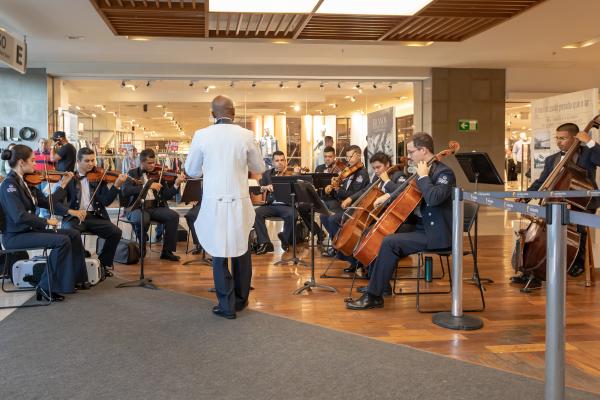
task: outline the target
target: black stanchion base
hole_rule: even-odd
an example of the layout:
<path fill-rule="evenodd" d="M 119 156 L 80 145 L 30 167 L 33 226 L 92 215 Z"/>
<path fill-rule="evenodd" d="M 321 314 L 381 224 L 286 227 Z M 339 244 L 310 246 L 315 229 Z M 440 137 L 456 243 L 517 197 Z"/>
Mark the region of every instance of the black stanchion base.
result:
<path fill-rule="evenodd" d="M 456 317 L 451 314 L 451 312 L 440 312 L 433 315 L 432 320 L 433 323 L 444 328 L 455 330 L 477 330 L 483 328 L 483 322 L 480 318 L 468 315 L 464 315 L 460 317 Z"/>
<path fill-rule="evenodd" d="M 282 259 L 272 264 L 277 266 L 280 265 L 285 265 L 289 264 L 307 266 L 309 265 L 304 261 L 296 257 L 292 257 L 294 258 L 286 259 Z"/>
<path fill-rule="evenodd" d="M 138 287 L 143 287 L 149 289 L 157 290 L 158 288 L 153 284 L 151 279 L 145 278 L 134 281 L 131 281 L 125 282 L 116 286 L 116 288 Z"/>

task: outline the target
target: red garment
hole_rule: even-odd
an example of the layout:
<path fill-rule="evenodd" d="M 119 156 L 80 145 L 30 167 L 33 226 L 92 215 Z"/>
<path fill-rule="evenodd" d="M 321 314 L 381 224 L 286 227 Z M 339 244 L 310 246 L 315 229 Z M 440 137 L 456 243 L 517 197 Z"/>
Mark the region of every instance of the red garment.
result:
<path fill-rule="evenodd" d="M 35 152 L 34 150 L 35 164 L 35 169 L 39 171 L 42 171 L 46 169 L 49 170 L 54 170 L 55 168 L 55 164 L 51 161 L 50 160 L 50 152 L 45 152 L 43 153 L 38 150 L 36 150 Z M 46 166 L 43 165 L 46 164 Z"/>

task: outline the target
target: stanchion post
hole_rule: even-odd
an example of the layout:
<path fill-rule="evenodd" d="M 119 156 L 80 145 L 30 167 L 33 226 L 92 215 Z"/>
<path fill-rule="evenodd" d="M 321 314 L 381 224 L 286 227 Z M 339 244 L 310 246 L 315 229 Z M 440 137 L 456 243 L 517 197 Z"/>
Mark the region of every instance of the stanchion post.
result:
<path fill-rule="evenodd" d="M 442 312 L 434 314 L 432 318 L 433 323 L 442 327 L 455 330 L 475 330 L 483 327 L 483 321 L 479 318 L 463 314 L 463 281 L 462 277 L 463 273 L 463 254 L 464 216 L 464 202 L 462 188 L 455 187 L 453 193 L 453 211 L 452 234 L 452 301 L 451 312 Z"/>
<path fill-rule="evenodd" d="M 566 266 L 567 217 L 565 204 L 557 203 L 551 203 L 547 209 L 547 285 L 546 318 L 545 370 L 545 400 L 560 400 L 565 398 L 565 324 Z"/>

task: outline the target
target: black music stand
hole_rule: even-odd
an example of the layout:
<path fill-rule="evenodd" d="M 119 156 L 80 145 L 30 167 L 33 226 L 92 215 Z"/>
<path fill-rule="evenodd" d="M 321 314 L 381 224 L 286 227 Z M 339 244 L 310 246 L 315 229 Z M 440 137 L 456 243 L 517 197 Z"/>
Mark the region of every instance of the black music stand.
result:
<path fill-rule="evenodd" d="M 191 179 L 187 180 L 184 191 L 181 198 L 181 202 L 186 203 L 194 203 L 201 204 L 202 199 L 203 187 L 203 179 L 202 178 L 198 179 Z M 198 260 L 189 260 L 182 263 L 182 265 L 199 264 L 207 265 L 212 266 L 212 259 L 206 257 L 206 253 L 203 247 L 201 251 L 202 257 Z M 188 227 L 191 234 L 191 230 L 195 228 L 192 226 Z M 193 251 L 186 251 L 186 254 L 188 254 Z M 189 234 L 188 236 L 188 244 L 189 242 Z"/>
<path fill-rule="evenodd" d="M 282 259 L 274 263 L 274 265 L 286 265 L 290 263 L 296 265 L 301 264 L 307 267 L 307 263 L 297 257 L 296 246 L 296 202 L 295 197 L 296 195 L 293 189 L 293 184 L 304 176 L 298 175 L 293 176 L 273 177 L 272 176 L 273 194 L 275 201 L 291 205 L 292 207 L 293 222 L 292 229 L 292 257 L 289 259 Z"/>
<path fill-rule="evenodd" d="M 487 153 L 483 152 L 472 152 L 468 153 L 462 153 L 454 154 L 459 163 L 469 182 L 475 184 L 475 192 L 478 192 L 478 184 L 504 185 L 504 182 Z M 474 267 L 473 276 L 465 280 L 478 285 L 482 282 L 489 283 L 495 282 L 489 278 L 480 278 L 478 272 L 478 213 L 479 209 L 477 209 L 474 222 L 474 244 L 473 248 L 474 256 Z"/>
<path fill-rule="evenodd" d="M 314 217 L 315 211 L 321 214 L 327 215 L 331 215 L 331 213 L 320 198 L 312 184 L 301 180 L 299 180 L 293 184 L 295 192 L 297 196 L 298 204 L 309 205 L 311 210 L 311 224 L 310 229 L 311 233 L 310 238 L 311 264 L 311 275 L 308 281 L 306 281 L 302 287 L 294 291 L 293 294 L 299 294 L 306 290 L 312 290 L 312 288 L 318 288 L 333 292 L 338 292 L 335 288 L 317 283 L 315 278 L 314 239 L 312 232 L 314 229 Z"/>
<path fill-rule="evenodd" d="M 145 234 L 143 220 L 144 220 L 145 200 L 147 194 L 150 189 L 150 186 L 156 181 L 150 178 L 143 187 L 140 193 L 131 207 L 130 207 L 125 211 L 130 212 L 139 209 L 141 214 L 140 217 L 140 232 L 139 236 L 140 250 L 141 255 L 140 260 L 140 276 L 138 280 L 124 282 L 116 286 L 116 288 L 135 287 L 142 287 L 155 290 L 158 288 L 152 283 L 152 279 L 146 278 L 144 275 L 144 261 L 146 253 L 145 248 Z M 132 229 L 135 229 L 134 225 Z"/>

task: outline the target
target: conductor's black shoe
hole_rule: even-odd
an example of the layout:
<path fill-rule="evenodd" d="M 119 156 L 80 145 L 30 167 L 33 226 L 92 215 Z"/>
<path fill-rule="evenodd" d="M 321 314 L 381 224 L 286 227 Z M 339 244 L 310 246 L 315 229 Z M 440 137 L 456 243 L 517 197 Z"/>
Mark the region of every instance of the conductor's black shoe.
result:
<path fill-rule="evenodd" d="M 368 293 L 365 293 L 358 299 L 354 301 L 347 303 L 346 306 L 348 309 L 359 310 L 363 310 L 375 308 L 380 308 L 384 306 L 383 297 L 377 296 L 372 295 Z"/>
<path fill-rule="evenodd" d="M 335 257 L 337 253 L 337 251 L 332 247 L 331 247 L 326 250 L 326 251 L 322 253 L 322 256 L 327 257 Z"/>
<path fill-rule="evenodd" d="M 568 274 L 572 277 L 577 277 L 581 275 L 584 271 L 584 266 L 575 264 L 568 270 Z"/>
<path fill-rule="evenodd" d="M 391 285 L 388 285 L 384 290 L 383 295 L 384 297 L 391 296 L 392 294 L 392 289 Z M 367 290 L 368 286 L 359 286 L 361 287 L 357 287 L 357 292 L 362 293 L 367 293 Z"/>
<path fill-rule="evenodd" d="M 274 250 L 273 244 L 269 242 L 267 242 L 259 245 L 256 251 L 256 255 L 260 255 L 264 254 L 268 252 L 273 252 Z"/>
<path fill-rule="evenodd" d="M 354 265 L 350 265 L 350 266 L 346 268 L 345 267 L 343 271 L 346 273 L 352 273 L 356 272 L 356 266 Z"/>
<path fill-rule="evenodd" d="M 170 251 L 163 251 L 160 256 L 160 259 L 163 259 L 171 261 L 179 261 L 180 259 L 180 257 L 174 254 Z"/>
<path fill-rule="evenodd" d="M 226 313 L 222 311 L 218 305 L 217 306 L 213 306 L 212 311 L 214 314 L 225 318 L 228 319 L 236 319 L 236 315 L 235 313 L 231 314 Z"/>

